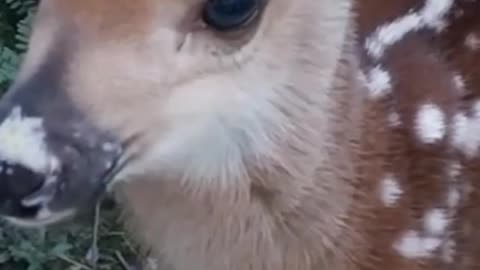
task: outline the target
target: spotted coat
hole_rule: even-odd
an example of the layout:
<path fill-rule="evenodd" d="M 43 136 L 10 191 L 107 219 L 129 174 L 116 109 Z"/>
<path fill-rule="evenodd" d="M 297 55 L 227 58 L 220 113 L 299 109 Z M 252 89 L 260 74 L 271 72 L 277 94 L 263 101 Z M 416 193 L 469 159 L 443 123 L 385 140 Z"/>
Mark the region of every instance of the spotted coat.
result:
<path fill-rule="evenodd" d="M 369 102 L 370 117 L 365 120 L 365 140 L 362 144 L 366 154 L 362 167 L 366 172 L 361 189 L 372 195 L 371 202 L 376 208 L 368 226 L 370 248 L 367 257 L 358 269 L 444 269 L 467 270 L 480 269 L 480 235 L 477 230 L 480 226 L 480 217 L 477 213 L 480 202 L 479 167 L 480 135 L 480 16 L 480 1 L 470 0 L 415 0 L 393 1 L 358 0 L 356 4 L 358 33 L 358 49 L 361 61 L 361 71 L 359 75 L 364 83 Z"/>

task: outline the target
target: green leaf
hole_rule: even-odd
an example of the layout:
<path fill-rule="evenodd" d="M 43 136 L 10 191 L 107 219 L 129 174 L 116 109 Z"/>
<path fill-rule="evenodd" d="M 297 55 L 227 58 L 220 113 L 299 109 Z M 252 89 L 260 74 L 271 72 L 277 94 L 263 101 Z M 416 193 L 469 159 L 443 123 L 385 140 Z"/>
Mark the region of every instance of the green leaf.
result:
<path fill-rule="evenodd" d="M 71 244 L 64 242 L 57 244 L 50 252 L 55 255 L 62 255 L 68 253 L 73 247 Z"/>

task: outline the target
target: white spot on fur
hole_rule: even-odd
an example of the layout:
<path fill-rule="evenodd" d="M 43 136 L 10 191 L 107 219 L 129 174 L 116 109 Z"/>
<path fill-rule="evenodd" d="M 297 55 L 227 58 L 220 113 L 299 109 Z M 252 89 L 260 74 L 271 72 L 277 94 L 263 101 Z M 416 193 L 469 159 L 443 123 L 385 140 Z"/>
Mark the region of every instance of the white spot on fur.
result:
<path fill-rule="evenodd" d="M 424 226 L 426 230 L 429 234 L 434 235 L 440 236 L 444 234 L 446 230 L 449 223 L 449 221 L 447 215 L 444 210 L 440 209 L 434 209 L 430 211 L 429 211 L 424 218 Z"/>
<path fill-rule="evenodd" d="M 428 0 L 424 8 L 420 13 L 422 20 L 428 27 L 433 28 L 438 31 L 442 30 L 446 27 L 447 23 L 445 19 L 445 15 L 450 11 L 454 3 L 454 0 Z"/>
<path fill-rule="evenodd" d="M 460 74 L 455 74 L 453 77 L 453 78 L 455 85 L 456 88 L 459 93 L 463 93 L 465 92 L 466 84 L 463 78 Z"/>
<path fill-rule="evenodd" d="M 452 140 L 452 144 L 469 158 L 473 158 L 477 153 L 480 146 L 480 136 L 477 135 L 480 133 L 480 102 L 478 102 L 474 105 L 473 114 L 471 118 L 467 117 L 464 113 L 459 113 L 454 116 L 452 125 L 453 131 Z"/>
<path fill-rule="evenodd" d="M 414 231 L 408 231 L 394 247 L 402 256 L 409 258 L 413 258 L 417 256 L 422 256 L 424 252 L 423 243 L 422 245 L 422 240 L 419 235 L 418 232 Z"/>
<path fill-rule="evenodd" d="M 434 143 L 444 137 L 446 132 L 445 115 L 438 106 L 431 104 L 424 104 L 419 110 L 417 116 L 415 120 L 415 127 L 419 137 L 424 143 Z"/>
<path fill-rule="evenodd" d="M 400 116 L 397 112 L 393 112 L 388 115 L 388 119 L 387 119 L 389 126 L 393 127 L 397 127 L 401 125 L 401 121 Z"/>
<path fill-rule="evenodd" d="M 371 37 L 366 40 L 366 48 L 369 54 L 376 59 L 379 59 L 383 55 L 386 48 L 392 45 L 403 38 L 409 32 L 420 27 L 421 18 L 415 13 L 411 13 L 394 21 L 391 23 L 380 27 Z"/>
<path fill-rule="evenodd" d="M 446 25 L 444 17 L 453 5 L 454 0 L 428 0 L 423 8 L 417 12 L 411 12 L 401 17 L 396 19 L 392 22 L 384 25 L 378 28 L 371 37 L 368 38 L 365 46 L 368 52 L 373 58 L 378 59 L 382 56 L 387 48 L 402 39 L 406 35 L 411 32 L 416 31 L 424 27 L 432 28 L 440 32 Z"/>
<path fill-rule="evenodd" d="M 462 166 L 459 162 L 454 162 L 450 164 L 448 168 L 448 175 L 451 182 L 456 183 L 461 174 Z"/>
<path fill-rule="evenodd" d="M 405 233 L 398 242 L 394 243 L 394 248 L 399 252 L 401 256 L 411 259 L 419 258 L 431 256 L 432 252 L 440 246 L 442 241 L 438 238 L 434 237 L 421 237 L 417 231 L 410 230 Z"/>
<path fill-rule="evenodd" d="M 24 117 L 22 114 L 21 108 L 17 106 L 13 109 L 11 113 L 3 122 L 0 126 L 0 159 L 12 164 L 20 164 L 38 173 L 46 172 L 52 165 L 51 163 L 53 158 L 48 151 L 45 142 L 45 133 L 43 126 L 42 119 L 33 117 Z"/>
<path fill-rule="evenodd" d="M 399 199 L 403 193 L 403 192 L 397 181 L 393 175 L 388 175 L 381 183 L 381 198 L 385 205 L 389 207 L 393 206 Z"/>
<path fill-rule="evenodd" d="M 467 35 L 465 39 L 465 46 L 470 49 L 472 50 L 476 50 L 480 48 L 480 37 L 475 33 L 471 33 Z"/>
<path fill-rule="evenodd" d="M 392 87 L 390 74 L 379 66 L 377 66 L 371 70 L 370 71 L 368 75 L 367 81 L 367 85 L 370 92 L 370 96 L 375 99 L 384 96 L 390 92 Z"/>
<path fill-rule="evenodd" d="M 459 204 L 461 197 L 460 191 L 455 187 L 454 186 L 449 188 L 447 196 L 447 203 L 448 207 L 452 208 L 456 208 Z"/>

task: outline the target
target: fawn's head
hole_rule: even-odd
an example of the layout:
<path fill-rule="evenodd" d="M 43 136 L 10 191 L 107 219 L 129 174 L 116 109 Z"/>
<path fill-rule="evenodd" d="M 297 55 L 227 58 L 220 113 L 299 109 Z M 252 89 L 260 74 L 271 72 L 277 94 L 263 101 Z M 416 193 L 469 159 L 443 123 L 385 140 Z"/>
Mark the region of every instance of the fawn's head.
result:
<path fill-rule="evenodd" d="M 14 83 L 0 104 L 0 157 L 4 166 L 0 179 L 0 204 L 4 215 L 19 225 L 46 225 L 73 215 L 81 206 L 93 201 L 103 191 L 105 184 L 141 175 L 181 174 L 185 178 L 193 175 L 202 179 L 226 179 L 240 175 L 245 158 L 255 158 L 270 151 L 280 133 L 288 131 L 289 108 L 297 107 L 302 97 L 294 95 L 296 89 L 308 90 L 314 86 L 321 102 L 328 103 L 328 91 L 348 23 L 350 1 L 326 0 L 103 0 L 42 0 L 37 14 L 28 51 L 21 69 Z"/>

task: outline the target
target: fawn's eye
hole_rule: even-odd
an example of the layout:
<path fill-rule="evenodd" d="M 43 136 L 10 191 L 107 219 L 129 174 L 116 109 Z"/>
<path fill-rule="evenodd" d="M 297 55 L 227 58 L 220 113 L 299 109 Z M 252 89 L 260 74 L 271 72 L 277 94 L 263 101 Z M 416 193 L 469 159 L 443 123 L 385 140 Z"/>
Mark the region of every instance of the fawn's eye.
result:
<path fill-rule="evenodd" d="M 207 0 L 203 12 L 203 20 L 211 27 L 219 31 L 223 31 L 234 30 L 247 24 L 257 15 L 260 8 L 260 5 L 263 0 Z"/>

